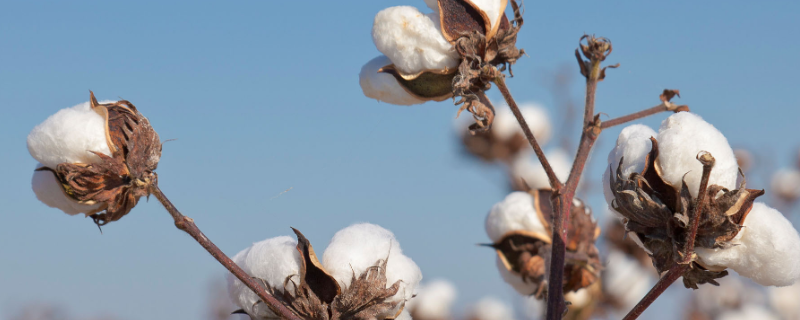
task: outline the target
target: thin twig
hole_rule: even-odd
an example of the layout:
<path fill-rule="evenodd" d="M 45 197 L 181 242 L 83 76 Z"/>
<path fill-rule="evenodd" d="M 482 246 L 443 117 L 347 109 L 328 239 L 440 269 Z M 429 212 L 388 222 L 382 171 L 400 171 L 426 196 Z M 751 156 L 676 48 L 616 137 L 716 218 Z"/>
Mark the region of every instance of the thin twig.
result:
<path fill-rule="evenodd" d="M 201 232 L 192 219 L 181 214 L 175 206 L 174 206 L 155 183 L 151 188 L 151 192 L 161 203 L 174 219 L 175 225 L 178 229 L 183 230 L 191 236 L 218 261 L 237 278 L 245 284 L 249 288 L 255 292 L 272 311 L 274 313 L 285 319 L 298 320 L 301 319 L 283 305 L 275 298 L 269 294 L 226 255 L 212 242 Z"/>
<path fill-rule="evenodd" d="M 555 173 L 524 118 L 521 113 L 516 103 L 508 89 L 505 83 L 503 74 L 495 70 L 497 75 L 493 81 L 503 96 L 519 123 L 525 135 L 543 167 L 549 179 L 551 187 L 555 190 L 559 189 L 562 185 Z"/>
<path fill-rule="evenodd" d="M 676 264 L 663 275 L 655 285 L 623 319 L 624 320 L 633 320 L 638 318 L 660 295 L 688 269 L 690 265 L 688 264 Z"/>
<path fill-rule="evenodd" d="M 606 121 L 602 122 L 601 129 L 605 129 L 632 121 L 640 119 L 651 115 L 670 110 L 666 104 L 662 103 L 660 105 L 627 115 L 616 118 Z"/>

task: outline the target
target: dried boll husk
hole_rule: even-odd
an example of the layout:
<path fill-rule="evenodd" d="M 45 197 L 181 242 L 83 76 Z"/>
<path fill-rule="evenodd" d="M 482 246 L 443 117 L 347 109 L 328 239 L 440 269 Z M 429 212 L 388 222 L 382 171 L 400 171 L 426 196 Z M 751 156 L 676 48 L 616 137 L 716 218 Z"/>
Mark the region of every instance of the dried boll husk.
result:
<path fill-rule="evenodd" d="M 505 233 L 498 241 L 488 246 L 495 248 L 499 261 L 508 272 L 522 279 L 524 283 L 531 284 L 528 292 L 519 292 L 541 299 L 546 296 L 550 252 L 552 248 L 552 238 L 549 234 L 534 230 L 513 230 Z M 569 224 L 567 228 L 566 260 L 564 276 L 564 292 L 576 291 L 589 286 L 598 279 L 601 268 L 598 251 L 595 242 L 600 233 L 600 229 L 592 217 L 591 212 L 580 200 L 575 199 L 570 215 Z M 528 191 L 533 199 L 533 205 L 537 218 L 549 233 L 552 229 L 553 210 L 550 200 L 553 191 L 547 189 Z"/>
<path fill-rule="evenodd" d="M 453 96 L 451 86 L 452 80 L 455 75 L 455 69 L 427 70 L 414 74 L 405 74 L 396 68 L 394 64 L 390 64 L 379 69 L 378 73 L 386 73 L 392 75 L 403 89 L 412 96 L 423 101 L 443 101 Z"/>
<path fill-rule="evenodd" d="M 645 167 L 641 173 L 635 172 L 626 177 L 622 174 L 622 159 L 615 174 L 612 170 L 609 184 L 614 198 L 611 203 L 611 207 L 622 215 L 626 230 L 634 233 L 648 252 L 658 272 L 663 273 L 679 263 L 691 263 L 691 267 L 683 276 L 685 287 L 696 289 L 698 284 L 709 283 L 717 285 L 715 279 L 728 275 L 724 268 L 709 268 L 693 257 L 686 257 L 687 238 L 691 231 L 689 218 L 702 208 L 695 241 L 695 247 L 706 248 L 723 248 L 730 245 L 729 241 L 737 235 L 756 198 L 764 194 L 764 190 L 745 189 L 745 179 L 743 179 L 738 189 L 732 190 L 716 185 L 708 185 L 706 189 L 699 191 L 705 193 L 703 204 L 699 203 L 690 193 L 685 181 L 677 188 L 662 178 L 661 169 L 658 164 L 659 158 L 658 140 L 651 137 L 652 148 L 645 160 Z M 708 170 L 704 169 L 704 179 L 708 179 L 714 163 L 713 156 L 706 152 L 700 152 L 698 159 Z"/>
<path fill-rule="evenodd" d="M 88 205 L 101 204 L 97 209 L 86 214 L 99 226 L 118 220 L 131 211 L 141 197 L 150 195 L 150 188 L 157 180 L 156 168 L 160 159 L 162 146 L 158 134 L 154 131 L 147 118 L 142 115 L 133 104 L 125 100 L 102 104 L 98 103 L 93 93 L 90 91 L 90 103 L 92 110 L 101 115 L 105 121 L 105 129 L 106 141 L 111 154 L 110 156 L 94 150 L 86 150 L 99 157 L 100 161 L 95 163 L 60 163 L 55 168 L 43 167 L 36 169 L 42 171 L 49 171 L 53 173 L 67 196 L 82 204 Z"/>

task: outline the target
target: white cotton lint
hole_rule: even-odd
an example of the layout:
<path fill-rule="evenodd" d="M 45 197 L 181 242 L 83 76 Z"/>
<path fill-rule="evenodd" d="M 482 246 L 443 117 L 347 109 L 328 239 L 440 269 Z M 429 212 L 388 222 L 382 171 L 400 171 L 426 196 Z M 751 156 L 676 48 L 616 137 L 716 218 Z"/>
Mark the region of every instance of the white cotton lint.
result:
<path fill-rule="evenodd" d="M 542 106 L 536 103 L 522 103 L 519 108 L 522 115 L 531 131 L 539 144 L 544 145 L 548 142 L 551 136 L 551 123 L 546 109 Z M 513 113 L 505 102 L 495 104 L 496 114 L 491 129 L 492 133 L 501 140 L 507 140 L 518 134 L 525 136 L 522 129 Z"/>
<path fill-rule="evenodd" d="M 103 204 L 97 203 L 91 205 L 83 204 L 67 196 L 61 185 L 56 178 L 54 173 L 46 170 L 41 171 L 34 171 L 32 179 L 32 188 L 38 200 L 50 207 L 59 209 L 70 215 L 75 215 L 81 213 L 88 214 L 93 213 L 99 209 Z M 36 169 L 42 168 L 43 164 L 37 164 Z"/>
<path fill-rule="evenodd" d="M 603 191 L 605 198 L 610 210 L 619 216 L 617 212 L 611 208 L 611 203 L 614 198 L 609 184 L 612 171 L 616 178 L 621 158 L 623 161 L 621 169 L 623 177 L 628 178 L 632 172 L 641 173 L 644 168 L 647 154 L 651 151 L 652 145 L 650 138 L 658 135 L 653 129 L 643 125 L 635 124 L 627 127 L 622 130 L 617 139 L 615 147 L 609 152 L 608 159 L 608 165 L 603 173 L 602 181 Z"/>
<path fill-rule="evenodd" d="M 372 33 L 373 40 L 378 50 L 388 57 L 395 65 L 398 70 L 406 74 L 415 74 L 428 70 L 439 70 L 455 68 L 458 64 L 459 56 L 452 46 L 444 37 L 439 26 L 438 14 L 423 15 L 418 9 L 408 6 L 389 7 L 381 11 L 375 17 Z"/>
<path fill-rule="evenodd" d="M 496 29 L 498 25 L 501 20 L 502 15 L 504 15 L 508 0 L 468 0 L 471 2 L 487 15 L 490 21 L 491 28 Z"/>
<path fill-rule="evenodd" d="M 608 256 L 608 261 L 602 273 L 603 278 L 603 289 L 613 297 L 619 300 L 622 304 L 621 309 L 628 310 L 637 304 L 648 292 L 654 282 L 654 278 L 646 269 L 642 268 L 638 261 L 617 250 L 612 250 Z"/>
<path fill-rule="evenodd" d="M 417 320 L 442 320 L 451 318 L 451 310 L 456 298 L 457 294 L 455 286 L 450 282 L 442 279 L 438 279 L 422 285 L 421 286 L 417 295 L 407 303 L 407 310 L 411 310 L 414 314 Z"/>
<path fill-rule="evenodd" d="M 493 297 L 484 297 L 472 306 L 468 313 L 469 315 L 468 319 L 483 320 L 511 320 L 515 319 L 513 311 L 510 305 L 504 303 L 498 299 Z"/>
<path fill-rule="evenodd" d="M 511 165 L 511 174 L 514 179 L 523 179 L 527 185 L 533 189 L 550 188 L 550 184 L 549 179 L 542 165 L 533 152 L 523 152 L 514 159 Z M 572 163 L 572 158 L 562 149 L 556 148 L 546 151 L 545 155 L 556 176 L 562 183 L 566 181 L 570 172 Z"/>
<path fill-rule="evenodd" d="M 371 60 L 363 66 L 359 75 L 359 82 L 365 96 L 384 102 L 397 105 L 411 105 L 424 103 L 425 101 L 414 96 L 401 86 L 394 76 L 388 73 L 378 72 L 379 69 L 392 63 L 386 56 L 380 56 Z"/>
<path fill-rule="evenodd" d="M 538 233 L 549 236 L 550 232 L 546 231 L 544 226 L 534 208 L 534 197 L 525 192 L 512 192 L 502 201 L 494 205 L 491 209 L 486 219 L 485 224 L 486 232 L 492 242 L 496 243 L 502 239 L 502 236 L 511 231 L 521 230 Z"/>
<path fill-rule="evenodd" d="M 326 270 L 345 288 L 349 286 L 354 274 L 358 277 L 368 268 L 383 260 L 387 259 L 386 270 L 387 286 L 390 286 L 400 280 L 400 289 L 395 296 L 386 301 L 400 301 L 398 308 L 406 301 L 412 298 L 422 277 L 420 269 L 412 259 L 404 255 L 400 246 L 393 233 L 377 225 L 366 223 L 352 225 L 337 232 L 334 236 L 323 254 L 322 262 Z"/>
<path fill-rule="evenodd" d="M 772 287 L 768 288 L 770 306 L 784 319 L 800 319 L 800 304 L 797 303 L 800 301 L 800 283 L 793 284 L 795 285 L 784 287 Z"/>
<path fill-rule="evenodd" d="M 302 258 L 296 248 L 297 242 L 294 238 L 287 236 L 280 236 L 258 242 L 236 254 L 232 260 L 250 276 L 264 280 L 271 286 L 280 292 L 284 290 L 283 283 L 288 276 L 299 275 L 300 266 Z M 242 309 L 255 319 L 278 318 L 264 303 L 258 303 L 262 300 L 250 289 L 231 274 L 228 274 L 228 292 L 233 303 Z M 290 290 L 295 289 L 290 286 Z"/>
<path fill-rule="evenodd" d="M 727 248 L 710 249 L 698 247 L 696 250 L 700 263 L 710 268 L 729 268 L 735 271 L 740 275 L 751 279 L 764 286 L 786 286 L 794 284 L 800 277 L 800 236 L 791 223 L 778 211 L 760 202 L 756 202 L 746 218 L 740 231 Z"/>
<path fill-rule="evenodd" d="M 93 151 L 107 155 L 111 154 L 106 137 L 106 126 L 105 119 L 92 109 L 89 101 L 72 107 L 60 110 L 35 127 L 29 134 L 27 138 L 28 150 L 32 157 L 47 167 L 54 168 L 61 163 L 96 163 L 101 159 L 90 152 Z M 100 103 L 107 103 L 113 101 L 104 101 Z"/>
<path fill-rule="evenodd" d="M 700 116 L 687 112 L 680 112 L 671 116 L 662 122 L 658 135 L 659 157 L 657 162 L 661 169 L 662 178 L 674 186 L 680 187 L 681 181 L 684 177 L 690 192 L 693 197 L 697 196 L 703 169 L 702 165 L 696 158 L 699 152 L 707 151 L 716 159 L 709 180 L 709 184 L 715 184 L 732 190 L 737 188 L 738 164 L 733 151 L 724 135 L 712 125 L 703 120 Z"/>
<path fill-rule="evenodd" d="M 785 200 L 792 201 L 800 197 L 800 170 L 784 168 L 779 170 L 773 174 L 771 184 L 771 191 L 780 197 Z"/>

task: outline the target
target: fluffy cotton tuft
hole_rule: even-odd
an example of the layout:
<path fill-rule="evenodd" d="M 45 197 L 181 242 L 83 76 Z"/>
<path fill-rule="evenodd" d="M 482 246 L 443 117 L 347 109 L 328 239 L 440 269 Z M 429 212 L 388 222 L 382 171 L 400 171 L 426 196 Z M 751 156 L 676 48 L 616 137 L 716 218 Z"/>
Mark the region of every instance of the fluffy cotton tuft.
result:
<path fill-rule="evenodd" d="M 478 301 L 469 312 L 469 319 L 482 320 L 511 320 L 515 319 L 514 316 L 513 311 L 510 306 L 495 298 L 491 297 L 485 297 Z"/>
<path fill-rule="evenodd" d="M 534 208 L 534 197 L 525 192 L 512 192 L 502 201 L 494 205 L 491 209 L 486 219 L 485 224 L 486 231 L 491 241 L 496 243 L 501 240 L 502 236 L 511 231 L 520 230 L 524 230 L 532 232 L 537 232 L 546 235 L 550 234 L 545 229 Z"/>
<path fill-rule="evenodd" d="M 471 2 L 477 6 L 480 10 L 486 13 L 490 21 L 491 25 L 493 29 L 499 23 L 501 18 L 504 13 L 505 8 L 508 0 L 471 0 Z"/>
<path fill-rule="evenodd" d="M 787 286 L 796 282 L 800 277 L 800 236 L 789 221 L 778 211 L 757 201 L 743 223 L 744 227 L 731 242 L 734 245 L 723 249 L 696 248 L 700 262 L 709 267 L 727 267 L 732 269 L 742 276 L 749 278 L 762 285 L 769 286 Z"/>
<path fill-rule="evenodd" d="M 515 158 L 511 166 L 511 174 L 514 179 L 524 179 L 528 186 L 534 189 L 546 188 L 550 187 L 549 179 L 543 167 L 536 156 L 531 152 L 525 152 Z M 562 182 L 566 181 L 571 170 L 572 160 L 568 154 L 563 149 L 552 149 L 545 153 L 548 160 L 558 179 Z"/>
<path fill-rule="evenodd" d="M 32 188 L 38 200 L 50 207 L 59 209 L 70 215 L 75 215 L 80 213 L 89 214 L 94 212 L 102 206 L 100 202 L 92 205 L 82 204 L 66 195 L 61 185 L 56 179 L 54 174 L 49 171 L 34 171 L 32 179 Z M 43 167 L 42 163 L 36 166 L 37 169 Z"/>
<path fill-rule="evenodd" d="M 631 173 L 637 172 L 641 173 L 644 168 L 647 154 L 651 151 L 652 145 L 649 139 L 652 137 L 657 137 L 657 133 L 649 127 L 640 124 L 636 124 L 627 127 L 622 130 L 617 139 L 615 147 L 611 150 L 608 156 L 608 163 L 610 168 L 616 176 L 620 160 L 623 159 L 623 163 L 621 168 L 623 176 L 627 178 Z M 609 184 L 611 172 L 608 169 L 604 170 L 602 184 L 605 198 L 610 208 L 611 202 L 614 198 Z M 611 209 L 612 213 L 615 210 Z"/>
<path fill-rule="evenodd" d="M 61 163 L 97 163 L 100 159 L 89 151 L 99 152 L 107 155 L 111 154 L 106 138 L 106 129 L 105 119 L 92 109 L 88 101 L 69 108 L 62 109 L 35 127 L 29 134 L 26 142 L 30 155 L 46 167 L 54 168 Z M 100 103 L 107 103 L 112 101 L 104 101 Z"/>
<path fill-rule="evenodd" d="M 532 282 L 525 282 L 519 274 L 516 274 L 511 271 L 507 269 L 505 265 L 499 256 L 496 259 L 496 266 L 501 276 L 504 281 L 515 289 L 520 295 L 527 296 L 534 294 L 538 290 L 538 285 Z"/>
<path fill-rule="evenodd" d="M 453 284 L 448 281 L 439 279 L 428 283 L 421 286 L 416 297 L 409 301 L 409 308 L 418 319 L 449 319 L 451 316 L 451 309 L 457 295 L 456 289 Z"/>
<path fill-rule="evenodd" d="M 414 261 L 403 254 L 400 245 L 392 232 L 377 225 L 366 223 L 361 223 L 350 226 L 337 232 L 324 252 L 322 262 L 326 270 L 344 287 L 349 286 L 354 273 L 357 277 L 368 268 L 374 265 L 380 260 L 388 259 L 386 268 L 387 286 L 401 280 L 399 292 L 388 301 L 407 301 L 412 298 L 422 277 L 421 271 Z M 409 313 L 404 309 L 403 314 Z"/>
<path fill-rule="evenodd" d="M 780 169 L 773 175 L 771 183 L 771 191 L 775 192 L 779 196 L 784 199 L 788 199 L 788 200 L 800 198 L 800 171 L 793 169 Z"/>
<path fill-rule="evenodd" d="M 673 185 L 679 187 L 685 174 L 685 180 L 693 197 L 697 197 L 700 182 L 702 174 L 702 164 L 695 158 L 700 151 L 708 151 L 716 160 L 709 179 L 709 184 L 715 184 L 732 190 L 737 187 L 738 165 L 735 155 L 726 138 L 712 125 L 704 121 L 700 116 L 687 112 L 680 112 L 671 116 L 662 122 L 657 139 L 659 144 L 659 163 L 663 178 Z"/>
<path fill-rule="evenodd" d="M 381 101 L 397 105 L 412 105 L 426 102 L 414 96 L 404 89 L 392 75 L 387 73 L 378 73 L 379 69 L 392 63 L 387 56 L 380 56 L 371 60 L 363 66 L 359 75 L 359 82 L 365 96 Z"/>
<path fill-rule="evenodd" d="M 638 261 L 627 256 L 623 253 L 617 250 L 612 250 L 608 256 L 608 262 L 606 267 L 603 271 L 603 286 L 605 291 L 621 301 L 622 305 L 621 309 L 628 310 L 637 304 L 642 297 L 644 297 L 652 286 L 653 280 L 648 271 L 642 268 Z"/>
<path fill-rule="evenodd" d="M 297 242 L 294 238 L 287 236 L 280 236 L 255 243 L 250 247 L 243 250 L 233 257 L 233 261 L 243 269 L 248 275 L 264 280 L 279 291 L 284 289 L 283 282 L 289 275 L 299 275 L 301 262 L 300 253 L 296 250 Z M 234 304 L 241 308 L 255 319 L 272 318 L 278 318 L 264 303 L 255 303 L 261 300 L 254 292 L 229 273 L 228 278 L 228 287 L 229 295 Z"/>
<path fill-rule="evenodd" d="M 439 17 L 437 13 L 426 15 L 422 13 L 416 8 L 408 6 L 389 7 L 381 11 L 376 15 L 372 31 L 373 40 L 378 50 L 388 57 L 401 72 L 408 74 L 415 74 L 427 70 L 439 70 L 447 68 L 455 68 L 458 64 L 459 56 L 452 46 L 444 37 L 441 32 Z"/>
<path fill-rule="evenodd" d="M 742 307 L 738 310 L 729 310 L 720 315 L 717 319 L 722 320 L 751 320 L 755 319 L 762 320 L 780 320 L 773 312 L 762 306 L 753 304 L 749 304 Z"/>
<path fill-rule="evenodd" d="M 540 105 L 535 103 L 523 103 L 520 107 L 520 111 L 528 126 L 540 145 L 544 145 L 549 141 L 551 134 L 551 123 L 546 109 Z M 516 134 L 524 135 L 522 129 L 513 113 L 505 102 L 496 104 L 496 114 L 491 129 L 493 134 L 503 140 L 509 139 Z"/>

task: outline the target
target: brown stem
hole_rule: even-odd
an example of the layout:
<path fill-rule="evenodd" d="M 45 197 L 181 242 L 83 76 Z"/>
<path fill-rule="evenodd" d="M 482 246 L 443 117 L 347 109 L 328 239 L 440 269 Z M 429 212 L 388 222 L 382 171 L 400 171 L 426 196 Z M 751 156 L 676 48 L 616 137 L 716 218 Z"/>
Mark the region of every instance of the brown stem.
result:
<path fill-rule="evenodd" d="M 543 167 L 549 179 L 551 187 L 556 190 L 560 188 L 562 185 L 545 156 L 542 150 L 521 113 L 515 101 L 511 95 L 505 83 L 503 74 L 495 70 L 497 76 L 492 79 L 503 96 L 519 123 L 525 135 Z"/>
<path fill-rule="evenodd" d="M 601 129 L 605 129 L 649 116 L 651 115 L 670 110 L 667 105 L 662 103 L 660 105 L 644 110 L 602 122 Z"/>
<path fill-rule="evenodd" d="M 663 275 L 656 284 L 622 320 L 630 320 L 637 319 L 660 295 L 688 269 L 690 265 L 688 264 L 676 264 Z"/>
<path fill-rule="evenodd" d="M 161 203 L 174 219 L 177 228 L 186 232 L 191 236 L 219 262 L 236 277 L 257 294 L 272 311 L 274 313 L 285 319 L 300 320 L 300 318 L 282 304 L 275 298 L 269 294 L 226 255 L 212 242 L 201 232 L 192 219 L 181 214 L 175 206 L 174 206 L 155 183 L 151 188 L 151 192 Z"/>
<path fill-rule="evenodd" d="M 700 185 L 698 191 L 698 196 L 695 206 L 695 210 L 690 210 L 690 231 L 688 235 L 685 251 L 682 263 L 687 264 L 691 263 L 694 259 L 694 244 L 703 210 L 706 205 L 705 200 L 711 171 L 715 163 L 714 157 L 708 151 L 701 151 L 697 156 L 697 160 L 700 161 L 703 166 L 703 170 Z"/>

